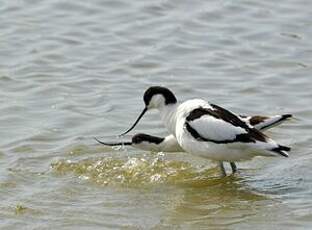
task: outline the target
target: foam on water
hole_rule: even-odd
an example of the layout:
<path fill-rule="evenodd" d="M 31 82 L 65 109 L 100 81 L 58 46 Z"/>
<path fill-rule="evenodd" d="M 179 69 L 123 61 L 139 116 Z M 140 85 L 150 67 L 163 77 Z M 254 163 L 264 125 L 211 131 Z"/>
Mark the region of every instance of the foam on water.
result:
<path fill-rule="evenodd" d="M 217 0 L 205 1 L 165 0 L 159 1 L 95 0 L 91 1 L 75 0 L 21 1 L 1 1 L 0 8 L 0 197 L 0 229 L 49 229 L 54 228 L 104 229 L 251 229 L 311 229 L 312 195 L 311 166 L 312 90 L 311 86 L 312 34 L 311 26 L 312 0 L 284 0 L 279 2 L 268 0 Z M 267 133 L 282 144 L 292 146 L 289 158 L 259 158 L 249 162 L 238 164 L 240 174 L 220 179 L 218 171 L 211 162 L 180 153 L 160 155 L 138 151 L 124 146 L 117 150 L 97 145 L 93 137 L 116 141 L 116 135 L 125 130 L 143 108 L 142 93 L 150 85 L 164 85 L 172 89 L 180 100 L 200 97 L 239 113 L 267 115 L 291 113 L 297 118 Z M 156 112 L 150 112 L 144 117 L 134 133 L 139 132 L 163 136 L 167 135 Z"/>
<path fill-rule="evenodd" d="M 194 166 L 190 163 L 184 161 L 168 160 L 163 159 L 161 154 L 159 154 L 155 157 L 141 157 L 143 158 L 131 157 L 124 159 L 115 157 L 111 157 L 95 159 L 86 159 L 76 162 L 69 160 L 60 160 L 51 164 L 52 169 L 57 173 L 63 174 L 64 173 L 72 173 L 82 179 L 86 179 L 100 185 L 109 185 L 114 186 L 116 185 L 134 187 L 145 185 L 166 184 L 170 185 L 188 183 L 197 181 L 200 185 L 201 181 L 219 178 L 218 177 L 218 170 L 214 168 L 215 169 L 204 170 Z"/>

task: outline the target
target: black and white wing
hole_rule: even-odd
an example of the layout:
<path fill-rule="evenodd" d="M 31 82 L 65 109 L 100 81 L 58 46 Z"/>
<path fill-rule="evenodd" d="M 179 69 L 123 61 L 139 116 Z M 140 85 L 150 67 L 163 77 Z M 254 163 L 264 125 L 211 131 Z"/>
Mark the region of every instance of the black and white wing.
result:
<path fill-rule="evenodd" d="M 241 143 L 253 143 L 259 147 L 259 148 L 277 153 L 283 156 L 288 157 L 287 151 L 291 151 L 289 147 L 280 145 L 278 144 L 256 129 L 231 112 L 219 106 L 210 103 L 210 107 L 199 107 L 192 110 L 186 118 L 185 127 L 190 134 L 198 141 L 211 142 L 218 144 Z"/>
<path fill-rule="evenodd" d="M 248 124 L 259 130 L 265 130 L 276 126 L 287 120 L 293 116 L 290 114 L 281 114 L 283 115 L 265 116 L 256 115 L 254 116 L 249 116 L 239 115 L 240 118 Z"/>
<path fill-rule="evenodd" d="M 266 142 L 267 138 L 266 136 L 254 128 L 250 126 L 240 118 L 236 115 L 229 111 L 219 106 L 210 103 L 210 107 L 200 107 L 192 110 L 186 118 L 185 127 L 190 134 L 196 139 L 200 141 L 207 141 L 222 144 L 238 142 L 242 142 L 246 143 L 251 142 Z"/>

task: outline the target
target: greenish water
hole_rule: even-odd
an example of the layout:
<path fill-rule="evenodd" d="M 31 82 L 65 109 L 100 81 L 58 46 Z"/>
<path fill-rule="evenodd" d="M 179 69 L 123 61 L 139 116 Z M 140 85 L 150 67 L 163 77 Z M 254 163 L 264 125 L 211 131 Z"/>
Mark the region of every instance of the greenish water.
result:
<path fill-rule="evenodd" d="M 0 229 L 252 229 L 312 229 L 312 159 L 311 155 L 312 97 L 311 63 L 312 57 L 312 2 L 307 0 L 259 1 L 216 1 L 102 1 L 16 0 L 1 2 L 0 8 Z M 180 100 L 201 97 L 239 113 L 270 115 L 291 112 L 296 118 L 266 133 L 281 143 L 293 147 L 289 158 L 259 158 L 239 164 L 240 174 L 219 179 L 217 166 L 209 161 L 183 153 L 153 153 L 127 148 L 114 149 L 98 145 L 93 138 L 94 136 L 107 140 L 116 140 L 116 135 L 128 128 L 143 107 L 142 94 L 149 85 L 165 85 L 172 89 Z M 167 135 L 156 112 L 145 116 L 136 130 L 156 135 Z"/>

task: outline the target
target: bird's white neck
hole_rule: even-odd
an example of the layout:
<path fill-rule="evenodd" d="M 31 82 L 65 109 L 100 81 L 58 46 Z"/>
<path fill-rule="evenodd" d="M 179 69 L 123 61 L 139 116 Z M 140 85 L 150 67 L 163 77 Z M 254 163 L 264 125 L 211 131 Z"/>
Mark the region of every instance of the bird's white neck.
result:
<path fill-rule="evenodd" d="M 161 118 L 162 120 L 169 132 L 175 136 L 176 122 L 176 117 L 177 107 L 180 105 L 177 103 L 173 103 L 175 104 L 171 104 L 163 106 L 159 108 L 158 109 L 160 113 Z"/>

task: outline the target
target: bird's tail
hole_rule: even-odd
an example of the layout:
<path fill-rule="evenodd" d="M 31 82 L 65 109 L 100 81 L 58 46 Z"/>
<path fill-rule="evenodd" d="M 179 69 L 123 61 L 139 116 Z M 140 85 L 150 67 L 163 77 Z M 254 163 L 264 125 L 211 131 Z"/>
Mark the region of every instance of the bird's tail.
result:
<path fill-rule="evenodd" d="M 286 146 L 278 145 L 279 146 L 270 150 L 281 155 L 285 157 L 288 157 L 289 156 L 287 152 L 288 152 L 292 149 L 291 148 Z"/>

